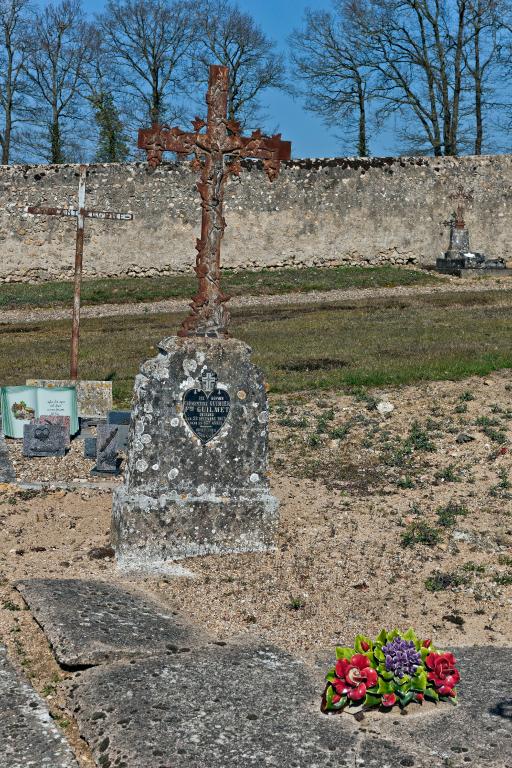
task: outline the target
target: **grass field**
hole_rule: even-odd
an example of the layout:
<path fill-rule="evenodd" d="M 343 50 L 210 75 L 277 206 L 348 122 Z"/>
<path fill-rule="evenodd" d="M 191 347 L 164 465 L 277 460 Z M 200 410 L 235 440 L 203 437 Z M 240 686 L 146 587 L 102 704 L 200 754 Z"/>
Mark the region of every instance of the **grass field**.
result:
<path fill-rule="evenodd" d="M 265 307 L 233 312 L 231 334 L 248 342 L 254 350 L 254 361 L 264 369 L 272 392 L 291 392 L 296 390 L 398 385 L 432 379 L 460 379 L 474 374 L 483 375 L 501 368 L 512 368 L 512 291 L 431 295 L 392 300 L 375 299 L 330 306 L 274 307 L 270 314 Z M 80 374 L 84 378 L 113 380 L 115 398 L 118 405 L 127 405 L 130 400 L 134 376 L 143 360 L 155 354 L 157 341 L 177 330 L 181 315 L 130 316 L 84 320 L 82 326 Z M 70 323 L 65 320 L 45 323 L 0 326 L 0 384 L 18 384 L 32 376 L 53 378 L 66 377 L 68 373 Z"/>
<path fill-rule="evenodd" d="M 432 284 L 441 280 L 436 275 L 398 267 L 383 266 L 370 268 L 352 267 L 287 269 L 235 272 L 224 270 L 222 283 L 224 291 L 234 296 L 246 295 L 279 294 L 297 292 L 323 291 L 333 289 L 389 287 L 401 285 Z M 82 285 L 82 305 L 145 302 L 174 298 L 189 298 L 196 292 L 197 282 L 195 274 L 163 277 L 85 280 Z M 0 289 L 0 309 L 44 307 L 66 305 L 72 305 L 73 283 L 59 281 L 37 284 L 1 284 Z"/>

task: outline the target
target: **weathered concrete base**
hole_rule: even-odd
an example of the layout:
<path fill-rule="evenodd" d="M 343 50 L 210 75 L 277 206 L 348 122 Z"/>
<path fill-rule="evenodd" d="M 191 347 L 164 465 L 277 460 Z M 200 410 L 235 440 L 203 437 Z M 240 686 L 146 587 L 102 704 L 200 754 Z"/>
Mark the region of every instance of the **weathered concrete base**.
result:
<path fill-rule="evenodd" d="M 23 678 L 18 674 L 7 660 L 5 648 L 0 646 L 0 768 L 78 768 L 78 765 L 65 739 L 58 730 L 43 701 Z"/>
<path fill-rule="evenodd" d="M 279 503 L 271 494 L 257 493 L 252 495 L 243 489 L 232 498 L 210 496 L 181 498 L 177 493 L 163 494 L 156 499 L 144 494 L 130 494 L 122 487 L 116 490 L 116 503 L 113 510 L 112 529 L 112 541 L 121 568 L 130 562 L 131 566 L 160 562 L 163 566 L 168 559 L 179 559 L 200 555 L 234 552 L 264 551 L 274 548 L 275 522 Z M 199 532 L 196 540 L 184 539 L 179 533 L 186 526 Z M 206 520 L 209 528 L 205 528 Z"/>
<path fill-rule="evenodd" d="M 112 511 L 112 542 L 120 565 L 154 569 L 170 561 L 198 555 L 258 551 L 272 549 L 278 520 L 278 501 L 270 493 L 267 473 L 268 409 L 263 374 L 251 363 L 249 346 L 236 339 L 184 338 L 168 337 L 159 344 L 160 355 L 144 363 L 136 380 L 124 485 L 114 492 Z"/>

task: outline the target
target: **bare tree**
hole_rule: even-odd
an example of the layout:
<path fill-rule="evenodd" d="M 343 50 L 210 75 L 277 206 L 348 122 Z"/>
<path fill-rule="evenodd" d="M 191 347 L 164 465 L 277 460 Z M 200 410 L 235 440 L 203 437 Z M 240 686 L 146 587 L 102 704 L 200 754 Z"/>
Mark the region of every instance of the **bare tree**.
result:
<path fill-rule="evenodd" d="M 299 91 L 305 100 L 305 109 L 320 115 L 328 126 L 333 126 L 344 131 L 344 145 L 353 140 L 355 132 L 358 156 L 367 156 L 369 151 L 368 132 L 368 106 L 373 93 L 372 70 L 368 65 L 367 51 L 352 28 L 350 16 L 346 15 L 344 6 L 340 5 L 333 12 L 306 10 L 302 28 L 294 31 L 289 40 L 294 68 L 294 74 L 302 83 Z"/>
<path fill-rule="evenodd" d="M 29 142 L 34 150 L 42 154 L 51 163 L 63 163 L 66 159 L 66 152 L 73 148 L 77 153 L 79 143 L 74 141 L 72 133 L 76 133 L 76 122 L 80 117 L 79 109 L 83 102 L 81 90 L 84 73 L 91 56 L 91 29 L 84 20 L 79 0 L 64 0 L 58 4 L 50 4 L 36 15 L 29 41 L 29 53 L 26 66 L 26 74 L 31 84 L 32 100 L 29 111 L 35 131 L 29 138 Z"/>
<path fill-rule="evenodd" d="M 93 31 L 92 55 L 91 60 L 84 73 L 84 90 L 87 100 L 92 108 L 98 132 L 95 158 L 96 162 L 125 162 L 129 155 L 128 140 L 125 116 L 119 103 L 119 95 L 122 91 L 121 85 L 118 81 L 116 72 L 103 39 L 101 30 L 97 25 Z"/>
<path fill-rule="evenodd" d="M 140 123 L 149 119 L 153 125 L 175 119 L 180 111 L 178 104 L 184 81 L 187 62 L 195 38 L 194 25 L 194 3 L 188 0 L 108 0 L 105 11 L 99 18 L 112 63 L 124 85 L 125 96 L 130 104 L 133 117 Z"/>
<path fill-rule="evenodd" d="M 500 80 L 500 75 L 507 76 L 507 67 L 503 68 L 503 54 L 506 50 L 507 39 L 510 39 L 510 32 L 507 28 L 508 8 L 502 0 L 469 0 L 468 29 L 468 42 L 464 51 L 465 63 L 472 82 L 475 127 L 474 154 L 478 155 L 482 153 L 486 124 L 491 118 L 489 113 L 492 112 L 492 119 L 497 120 L 505 105 L 501 95 L 504 91 L 500 88 L 500 96 L 497 96 L 495 86 Z"/>
<path fill-rule="evenodd" d="M 26 41 L 28 29 L 28 0 L 0 0 L 0 108 L 2 116 L 2 126 L 0 130 L 0 143 L 2 155 L 1 160 L 2 164 L 8 164 L 10 159 L 13 129 L 20 116 L 21 102 L 25 89 L 24 66 L 27 50 Z"/>
<path fill-rule="evenodd" d="M 213 63 L 227 66 L 229 71 L 228 114 L 229 118 L 240 122 L 242 126 L 263 118 L 259 96 L 268 88 L 285 88 L 284 57 L 276 51 L 275 43 L 267 37 L 250 14 L 241 12 L 239 8 L 229 0 L 206 0 L 198 16 L 198 27 L 199 43 L 194 56 L 194 74 L 197 79 L 197 64 L 200 65 L 200 82 L 206 82 L 208 77 L 208 66 Z"/>
<path fill-rule="evenodd" d="M 359 30 L 360 41 L 367 46 L 372 65 L 380 80 L 379 96 L 382 104 L 381 115 L 398 114 L 402 135 L 419 150 L 431 148 L 435 155 L 456 155 L 459 147 L 461 120 L 465 115 L 464 50 L 467 40 L 467 21 L 469 0 L 455 0 L 450 4 L 437 0 L 349 0 L 348 11 Z"/>

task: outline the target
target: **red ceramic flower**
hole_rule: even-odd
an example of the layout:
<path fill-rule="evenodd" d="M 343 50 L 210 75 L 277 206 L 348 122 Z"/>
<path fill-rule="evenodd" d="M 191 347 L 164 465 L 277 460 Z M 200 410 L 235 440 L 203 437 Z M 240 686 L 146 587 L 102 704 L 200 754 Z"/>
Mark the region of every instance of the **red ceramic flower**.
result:
<path fill-rule="evenodd" d="M 453 689 L 460 679 L 460 675 L 455 665 L 456 660 L 452 653 L 447 652 L 445 653 L 431 653 L 426 657 L 425 662 L 428 670 L 427 679 L 434 683 L 438 693 L 443 696 L 450 696 L 454 697 L 456 695 Z"/>
<path fill-rule="evenodd" d="M 397 699 L 395 694 L 393 693 L 384 693 L 382 696 L 382 705 L 386 707 L 391 707 L 396 703 Z"/>
<path fill-rule="evenodd" d="M 350 661 L 346 659 L 338 659 L 335 669 L 336 679 L 331 683 L 338 696 L 347 695 L 349 699 L 356 701 L 365 697 L 367 689 L 375 685 L 378 680 L 377 672 L 370 665 L 370 661 L 368 657 L 362 654 L 356 654 L 351 657 Z"/>

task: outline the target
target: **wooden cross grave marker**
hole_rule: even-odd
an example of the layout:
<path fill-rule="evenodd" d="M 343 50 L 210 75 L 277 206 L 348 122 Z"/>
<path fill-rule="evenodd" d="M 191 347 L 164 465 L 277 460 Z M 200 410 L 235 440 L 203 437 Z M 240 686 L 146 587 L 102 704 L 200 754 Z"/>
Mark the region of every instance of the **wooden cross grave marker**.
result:
<path fill-rule="evenodd" d="M 75 381 L 78 376 L 78 357 L 80 322 L 80 300 L 83 256 L 84 234 L 84 226 L 86 218 L 105 220 L 121 220 L 125 221 L 133 219 L 133 214 L 108 211 L 98 211 L 85 208 L 86 190 L 86 181 L 87 169 L 86 165 L 81 165 L 79 175 L 78 208 L 69 208 L 28 206 L 24 208 L 25 212 L 35 215 L 50 215 L 77 218 L 74 276 L 74 292 L 72 330 L 71 349 L 70 378 Z"/>
<path fill-rule="evenodd" d="M 280 133 L 269 138 L 256 129 L 249 137 L 240 136 L 240 123 L 227 119 L 228 82 L 228 68 L 213 64 L 210 68 L 208 93 L 206 99 L 208 108 L 207 121 L 197 118 L 192 122 L 194 132 L 185 132 L 179 128 L 155 125 L 148 129 L 139 130 L 138 147 L 146 150 L 149 164 L 154 168 L 160 163 L 164 151 L 173 151 L 182 157 L 194 153 L 193 168 L 200 171 L 200 181 L 196 184 L 201 197 L 202 216 L 201 235 L 196 244 L 197 254 L 195 270 L 198 277 L 199 289 L 191 304 L 192 313 L 184 320 L 178 336 L 226 337 L 229 314 L 223 304 L 230 298 L 220 289 L 220 247 L 226 224 L 223 214 L 223 201 L 225 184 L 229 175 L 238 175 L 241 170 L 240 159 L 245 158 L 262 159 L 265 171 L 271 182 L 278 176 L 281 161 L 291 159 L 291 143 L 281 140 Z"/>

